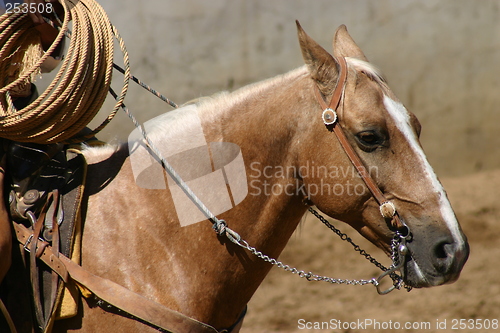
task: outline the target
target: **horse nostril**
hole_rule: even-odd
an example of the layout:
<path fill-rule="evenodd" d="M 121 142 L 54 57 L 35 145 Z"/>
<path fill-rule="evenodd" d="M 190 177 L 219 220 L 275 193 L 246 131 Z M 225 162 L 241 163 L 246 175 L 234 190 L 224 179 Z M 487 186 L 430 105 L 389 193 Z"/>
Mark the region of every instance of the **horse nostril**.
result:
<path fill-rule="evenodd" d="M 436 245 L 433 250 L 434 261 L 434 265 L 437 270 L 442 273 L 448 273 L 452 268 L 456 251 L 455 244 L 451 241 L 447 240 L 443 240 Z"/>
<path fill-rule="evenodd" d="M 453 245 L 447 242 L 442 242 L 435 247 L 434 254 L 437 259 L 447 259 L 449 256 L 453 251 Z"/>

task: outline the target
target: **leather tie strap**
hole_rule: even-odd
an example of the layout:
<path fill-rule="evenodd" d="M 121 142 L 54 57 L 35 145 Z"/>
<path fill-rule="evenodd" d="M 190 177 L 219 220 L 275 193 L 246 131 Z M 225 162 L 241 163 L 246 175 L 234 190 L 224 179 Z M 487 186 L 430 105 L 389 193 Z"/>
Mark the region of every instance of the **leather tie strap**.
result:
<path fill-rule="evenodd" d="M 327 127 L 334 132 L 345 152 L 368 188 L 381 209 L 382 216 L 385 218 L 392 218 L 392 226 L 398 230 L 406 228 L 405 224 L 401 220 L 393 204 L 389 201 L 386 198 L 365 167 L 359 156 L 354 150 L 348 140 L 342 128 L 339 123 L 336 113 L 341 101 L 347 79 L 348 70 L 346 61 L 344 57 L 341 57 L 337 59 L 340 66 L 339 77 L 336 86 L 329 104 L 327 105 L 317 85 L 314 85 L 314 89 L 316 97 L 323 110 L 323 119 Z M 335 114 L 334 121 L 328 123 L 325 117 L 325 112 L 330 111 L 331 110 Z M 393 208 L 391 216 L 384 215 L 385 208 L 388 204 Z"/>
<path fill-rule="evenodd" d="M 168 308 L 163 305 L 150 300 L 110 280 L 99 277 L 89 272 L 60 253 L 58 257 L 53 251 L 52 247 L 39 239 L 37 247 L 44 247 L 40 259 L 45 263 L 65 281 L 70 277 L 75 281 L 89 290 L 100 299 L 109 304 L 151 325 L 173 333 L 210 333 L 237 332 L 241 326 L 244 315 L 244 313 L 238 320 L 229 330 L 223 330 L 219 331 L 213 327 Z M 17 223 L 13 223 L 16 233 L 19 242 L 24 245 L 24 249 L 29 249 L 33 236 L 33 234 L 31 230 Z M 30 248 L 31 251 L 36 249 Z"/>
<path fill-rule="evenodd" d="M 41 260 L 51 268 L 55 272 L 59 275 L 64 282 L 68 282 L 68 272 L 64 264 L 52 251 L 50 247 L 44 242 L 38 241 L 38 247 L 39 249 L 43 247 L 43 251 L 39 258 Z M 33 235 L 31 231 L 25 227 L 17 223 L 13 223 L 17 238 L 20 243 L 23 244 L 25 249 L 28 250 L 33 237 Z"/>
<path fill-rule="evenodd" d="M 115 283 L 110 280 L 99 277 L 89 272 L 66 257 L 61 255 L 60 257 L 65 264 L 69 272 L 72 279 L 84 286 L 99 298 L 111 305 L 142 320 L 155 326 L 174 333 L 219 333 L 216 329 L 211 326 L 198 321 L 150 300 Z"/>

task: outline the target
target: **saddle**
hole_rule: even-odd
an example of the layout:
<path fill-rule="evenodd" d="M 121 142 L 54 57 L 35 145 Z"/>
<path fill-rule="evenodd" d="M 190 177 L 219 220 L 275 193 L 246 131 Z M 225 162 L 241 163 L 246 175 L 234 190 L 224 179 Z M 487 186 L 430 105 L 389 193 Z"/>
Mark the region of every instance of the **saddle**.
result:
<path fill-rule="evenodd" d="M 5 318 L 9 327 L 17 326 L 18 332 L 51 332 L 55 320 L 67 318 L 77 314 L 77 305 L 80 299 L 79 291 L 85 297 L 94 299 L 92 306 L 102 306 L 107 311 L 116 312 L 164 332 L 194 332 L 207 333 L 238 332 L 246 312 L 246 308 L 236 322 L 231 327 L 221 330 L 180 313 L 130 290 L 112 281 L 95 275 L 81 267 L 79 262 L 81 231 L 80 208 L 86 171 L 86 164 L 83 156 L 78 150 L 59 145 L 47 146 L 28 144 L 13 143 L 7 149 L 8 165 L 11 170 L 9 201 L 16 237 L 20 244 L 20 251 L 13 251 L 13 263 L 9 272 L 2 283 L 0 294 L 2 300 L 6 300 L 6 310 L 0 300 L 0 311 L 9 313 Z M 0 317 L 0 332 L 8 331 Z M 31 310 L 27 310 L 25 304 L 32 303 Z"/>
<path fill-rule="evenodd" d="M 10 182 L 9 197 L 9 204 L 12 221 L 33 231 L 33 236 L 24 247 L 25 250 L 34 249 L 26 256 L 22 250 L 24 270 L 29 272 L 29 279 L 31 286 L 32 312 L 39 331 L 44 332 L 50 332 L 53 322 L 57 318 L 71 316 L 66 313 L 61 313 L 60 306 L 63 301 L 63 294 L 70 295 L 69 299 L 76 299 L 78 293 L 75 288 L 68 289 L 57 274 L 37 259 L 43 253 L 43 248 L 37 248 L 38 242 L 50 245 L 56 251 L 69 258 L 73 258 L 73 253 L 79 253 L 79 244 L 75 245 L 75 240 L 80 234 L 79 210 L 83 192 L 83 187 L 86 171 L 85 159 L 78 149 L 60 144 L 43 145 L 30 143 L 11 142 L 6 149 L 8 174 L 6 180 L 6 188 Z M 69 311 L 76 315 L 76 302 L 73 303 L 74 310 Z"/>

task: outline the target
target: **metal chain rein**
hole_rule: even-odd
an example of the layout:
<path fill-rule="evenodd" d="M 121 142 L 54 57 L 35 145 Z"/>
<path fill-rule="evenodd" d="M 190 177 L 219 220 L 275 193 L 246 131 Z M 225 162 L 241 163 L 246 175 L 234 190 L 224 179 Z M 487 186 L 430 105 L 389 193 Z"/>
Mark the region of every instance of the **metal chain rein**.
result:
<path fill-rule="evenodd" d="M 345 234 L 336 228 L 312 208 L 310 208 L 310 212 L 343 240 L 349 242 L 354 248 L 359 253 L 384 272 L 381 276 L 367 280 L 365 279 L 340 279 L 319 275 L 292 267 L 276 259 L 272 258 L 251 246 L 244 240 L 242 240 L 240 235 L 228 227 L 226 221 L 218 218 L 213 215 L 189 189 L 180 178 L 170 165 L 161 155 L 149 138 L 135 117 L 130 112 L 122 102 L 121 107 L 140 131 L 143 137 L 146 141 L 152 154 L 159 160 L 163 167 L 178 183 L 187 195 L 195 204 L 209 219 L 213 223 L 212 227 L 217 234 L 221 236 L 225 236 L 233 243 L 247 250 L 257 257 L 282 269 L 297 275 L 310 281 L 324 281 L 332 284 L 363 285 L 372 284 L 376 287 L 379 294 L 385 294 L 395 289 L 400 289 L 403 283 L 403 279 L 395 273 L 405 263 L 402 259 L 400 264 L 396 264 L 395 259 L 400 257 L 397 252 L 402 239 L 397 232 L 392 242 L 392 253 L 393 263 L 389 269 L 384 266 L 364 250 L 357 245 Z M 393 281 L 393 286 L 387 292 L 379 289 L 381 279 L 389 274 Z M 118 97 L 110 87 L 110 92 L 116 100 Z M 145 87 L 157 97 L 161 98 L 158 94 Z"/>
<path fill-rule="evenodd" d="M 237 233 L 233 230 L 229 228 L 224 220 L 219 220 L 220 223 L 216 223 L 213 227 L 217 234 L 221 236 L 225 235 L 233 243 L 247 250 L 260 259 L 293 274 L 297 274 L 300 278 L 305 278 L 309 281 L 324 281 L 332 284 L 361 285 L 373 284 L 377 288 L 377 292 L 382 295 L 388 294 L 395 289 L 400 289 L 404 285 L 403 278 L 395 272 L 401 269 L 404 264 L 404 257 L 407 252 L 404 236 L 397 232 L 391 242 L 391 258 L 393 262 L 388 269 L 384 266 L 364 250 L 363 250 L 356 244 L 344 233 L 331 224 L 314 209 L 310 208 L 309 211 L 334 232 L 343 240 L 349 242 L 354 248 L 358 252 L 377 267 L 384 271 L 379 277 L 370 279 L 340 279 L 319 275 L 292 267 L 274 258 L 272 258 L 251 246 Z M 393 281 L 393 285 L 389 288 L 385 290 L 381 289 L 380 281 L 388 274 Z M 411 287 L 406 287 L 409 291 Z"/>
<path fill-rule="evenodd" d="M 401 277 L 395 273 L 405 263 L 402 259 L 400 264 L 396 264 L 395 259 L 401 257 L 397 253 L 401 239 L 401 235 L 397 233 L 391 244 L 393 263 L 389 269 L 384 266 L 364 250 L 357 245 L 346 235 L 332 225 L 322 216 L 312 208 L 308 210 L 343 240 L 349 242 L 354 248 L 358 252 L 368 260 L 384 272 L 381 276 L 367 280 L 365 279 L 340 279 L 319 275 L 292 267 L 276 259 L 272 258 L 251 246 L 244 240 L 242 240 L 240 235 L 228 227 L 225 220 L 218 219 L 208 211 L 195 195 L 181 186 L 188 196 L 209 219 L 214 223 L 212 227 L 217 234 L 221 236 L 225 236 L 233 243 L 247 250 L 257 257 L 282 269 L 297 275 L 310 281 L 324 281 L 333 284 L 362 285 L 373 284 L 377 289 L 380 294 L 386 294 L 395 289 L 400 289 L 403 283 Z M 182 184 L 180 178 L 161 155 L 150 140 L 135 117 L 130 112 L 126 106 L 122 103 L 121 107 L 141 132 L 147 143 L 151 152 L 159 160 L 163 167 L 174 179 L 178 178 Z M 393 281 L 393 286 L 386 291 L 379 289 L 381 279 L 389 274 Z M 117 96 L 111 88 L 110 92 L 116 100 Z M 160 97 L 156 93 L 152 92 L 155 96 Z"/>
<path fill-rule="evenodd" d="M 403 278 L 394 272 L 400 269 L 404 264 L 404 257 L 407 252 L 402 253 L 401 248 L 406 251 L 405 238 L 398 231 L 391 242 L 391 258 L 393 262 L 388 269 L 356 244 L 344 233 L 331 224 L 322 216 L 318 212 L 311 208 L 308 210 L 343 240 L 351 244 L 355 250 L 365 257 L 369 261 L 385 272 L 377 278 L 367 279 L 340 279 L 319 275 L 292 267 L 274 258 L 272 258 L 251 246 L 237 233 L 228 227 L 226 221 L 215 217 L 207 208 L 186 185 L 165 159 L 161 155 L 159 151 L 150 140 L 142 127 L 137 120 L 130 112 L 122 101 L 120 106 L 134 123 L 135 127 L 139 129 L 149 148 L 151 153 L 155 155 L 166 171 L 180 186 L 197 207 L 202 211 L 213 224 L 212 228 L 219 236 L 225 236 L 233 243 L 247 250 L 257 257 L 282 269 L 297 275 L 310 281 L 324 281 L 333 284 L 360 285 L 372 284 L 376 287 L 379 294 L 386 294 L 395 289 L 400 289 L 403 284 Z M 177 104 L 160 94 L 133 76 L 129 72 L 127 76 L 157 97 L 177 108 Z M 393 281 L 393 286 L 387 290 L 380 290 L 380 281 L 388 274 Z M 117 95 L 110 87 L 109 91 L 115 99 L 119 99 Z M 115 64 L 113 64 L 116 69 L 125 75 L 124 70 Z M 123 51 L 125 47 L 121 45 Z M 412 288 L 407 287 L 408 291 Z"/>
<path fill-rule="evenodd" d="M 342 232 L 329 222 L 320 214 L 312 208 L 308 210 L 326 226 L 339 236 L 342 240 L 351 244 L 356 252 L 365 257 L 370 262 L 383 271 L 383 273 L 377 278 L 378 284 L 375 284 L 377 291 L 381 294 L 386 294 L 395 289 L 400 289 L 403 285 L 408 292 L 413 288 L 405 284 L 404 285 L 403 277 L 397 274 L 396 271 L 401 269 L 405 263 L 405 257 L 408 251 L 406 244 L 406 239 L 409 233 L 406 236 L 397 231 L 391 241 L 391 258 L 392 262 L 391 266 L 387 268 L 359 246 L 353 242 L 351 238 L 346 234 Z M 393 281 L 393 286 L 387 290 L 380 290 L 380 282 L 386 275 L 389 275 Z"/>

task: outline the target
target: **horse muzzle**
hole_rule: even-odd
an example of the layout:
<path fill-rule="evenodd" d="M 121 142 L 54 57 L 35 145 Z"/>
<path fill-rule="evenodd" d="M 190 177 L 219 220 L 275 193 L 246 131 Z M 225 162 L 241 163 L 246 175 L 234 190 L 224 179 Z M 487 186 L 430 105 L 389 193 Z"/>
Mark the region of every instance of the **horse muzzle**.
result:
<path fill-rule="evenodd" d="M 420 238 L 417 233 L 412 241 L 407 242 L 408 251 L 403 273 L 405 283 L 410 286 L 418 288 L 436 286 L 454 282 L 458 279 L 459 275 L 469 256 L 469 246 L 466 237 L 462 234 L 460 239 L 456 239 L 450 236 L 446 236 L 436 237 L 430 236 Z"/>

